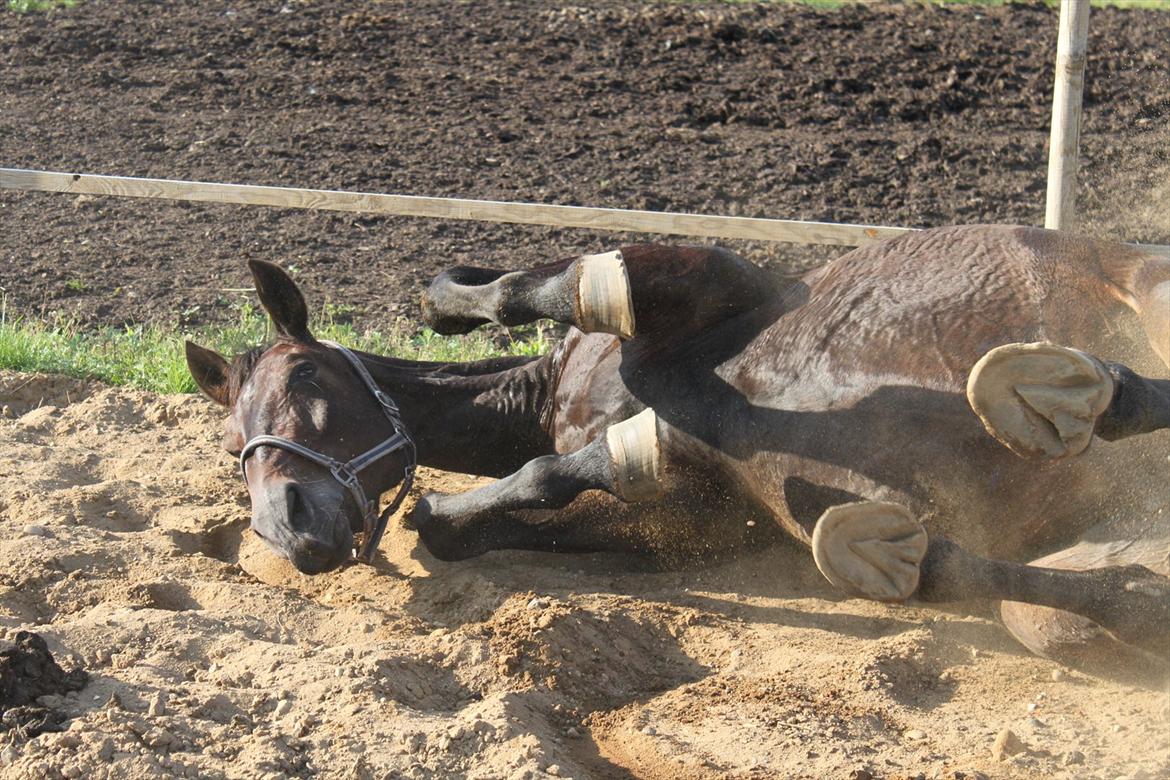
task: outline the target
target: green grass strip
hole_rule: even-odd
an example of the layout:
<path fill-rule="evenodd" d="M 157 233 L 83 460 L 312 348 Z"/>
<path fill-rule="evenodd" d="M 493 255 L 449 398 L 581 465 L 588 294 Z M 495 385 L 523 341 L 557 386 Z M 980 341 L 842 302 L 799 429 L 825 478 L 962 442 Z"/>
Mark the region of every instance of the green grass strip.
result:
<path fill-rule="evenodd" d="M 78 5 L 81 0 L 7 0 L 6 7 L 10 10 L 18 13 L 41 12 L 49 10 L 55 7 L 72 7 Z"/>
<path fill-rule="evenodd" d="M 194 393 L 197 389 L 188 372 L 182 343 L 187 338 L 229 356 L 270 340 L 268 320 L 260 311 L 242 306 L 238 322 L 228 326 L 206 327 L 179 333 L 173 328 L 137 325 L 120 328 L 85 329 L 72 320 L 60 316 L 45 320 L 11 317 L 0 307 L 0 369 L 61 374 L 76 377 L 97 379 L 110 384 L 125 385 L 160 393 Z M 456 362 L 508 355 L 539 355 L 552 347 L 547 327 L 539 325 L 490 333 L 477 331 L 466 336 L 446 337 L 427 329 L 419 331 L 402 322 L 388 330 L 356 330 L 353 326 L 335 321 L 328 311 L 316 318 L 313 334 L 360 350 L 407 359 Z"/>

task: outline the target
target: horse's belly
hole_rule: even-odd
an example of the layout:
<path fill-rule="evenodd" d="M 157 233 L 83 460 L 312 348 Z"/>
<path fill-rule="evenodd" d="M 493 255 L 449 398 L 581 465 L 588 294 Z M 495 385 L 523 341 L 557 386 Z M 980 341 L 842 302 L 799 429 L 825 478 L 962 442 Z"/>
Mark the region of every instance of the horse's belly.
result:
<path fill-rule="evenodd" d="M 1075 542 L 1085 530 L 1104 521 L 1138 531 L 1157 526 L 1170 533 L 1170 491 L 1166 487 L 1170 430 L 1116 442 L 1094 441 L 1088 452 L 1062 461 L 1024 460 L 992 440 L 959 395 L 891 388 L 850 409 L 789 414 L 772 410 L 757 415 L 752 447 L 742 448 L 741 471 L 749 489 L 774 510 L 780 523 L 806 542 L 819 515 L 831 504 L 859 500 L 889 500 L 904 504 L 921 517 L 929 528 L 980 554 L 1023 560 Z"/>

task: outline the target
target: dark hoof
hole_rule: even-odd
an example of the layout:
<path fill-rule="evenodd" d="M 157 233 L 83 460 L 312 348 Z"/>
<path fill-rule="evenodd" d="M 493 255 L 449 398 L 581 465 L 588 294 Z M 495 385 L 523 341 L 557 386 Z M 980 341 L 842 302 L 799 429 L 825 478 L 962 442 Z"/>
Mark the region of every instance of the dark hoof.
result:
<path fill-rule="evenodd" d="M 429 493 L 418 501 L 406 520 L 407 526 L 418 532 L 421 541 L 431 555 L 442 561 L 449 562 L 464 560 L 476 556 L 477 552 L 469 551 L 459 539 L 458 530 L 451 518 L 444 515 L 439 504 L 445 496 L 437 493 Z"/>
<path fill-rule="evenodd" d="M 505 272 L 468 267 L 457 267 L 443 272 L 434 279 L 424 293 L 421 302 L 422 316 L 427 325 L 440 335 L 463 335 L 491 321 L 482 317 L 470 316 L 466 310 L 469 300 L 476 296 L 475 288 L 492 283 Z"/>

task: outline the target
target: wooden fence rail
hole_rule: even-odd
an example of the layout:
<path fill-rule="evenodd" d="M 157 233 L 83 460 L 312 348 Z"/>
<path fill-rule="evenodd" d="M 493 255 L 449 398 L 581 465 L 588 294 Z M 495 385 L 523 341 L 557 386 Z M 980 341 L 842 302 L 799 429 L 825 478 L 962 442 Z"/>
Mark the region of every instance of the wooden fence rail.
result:
<path fill-rule="evenodd" d="M 911 232 L 913 228 L 661 212 L 353 192 L 98 175 L 0 168 L 0 189 L 134 197 L 201 202 L 259 205 L 286 208 L 319 209 L 403 216 L 443 218 L 717 238 L 850 246 L 858 246 Z M 1138 244 L 1140 248 L 1170 257 L 1170 246 Z"/>
<path fill-rule="evenodd" d="M 908 233 L 909 228 L 631 210 L 323 190 L 124 177 L 0 168 L 0 189 L 9 189 L 137 197 L 191 201 L 258 205 L 287 208 L 320 209 L 404 216 L 442 218 L 720 238 L 856 246 Z"/>

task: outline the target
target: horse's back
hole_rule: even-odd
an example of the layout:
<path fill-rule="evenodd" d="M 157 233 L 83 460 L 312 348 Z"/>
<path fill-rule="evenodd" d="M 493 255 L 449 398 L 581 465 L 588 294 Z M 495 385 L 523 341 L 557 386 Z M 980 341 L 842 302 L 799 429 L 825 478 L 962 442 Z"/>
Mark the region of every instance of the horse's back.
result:
<path fill-rule="evenodd" d="M 991 348 L 1007 343 L 1046 340 L 1075 347 L 1148 370 L 1153 357 L 1131 308 L 1124 303 L 1125 292 L 1106 276 L 1114 267 L 1139 264 L 1143 254 L 1124 245 L 1090 240 L 1032 228 L 1005 226 L 966 226 L 921 231 L 855 250 L 807 276 L 808 300 L 773 325 L 748 347 L 740 364 L 758 363 L 781 373 L 815 371 L 823 381 L 838 375 L 846 404 L 856 399 L 853 389 L 868 384 L 857 377 L 906 382 L 939 390 L 961 391 L 972 365 Z"/>

